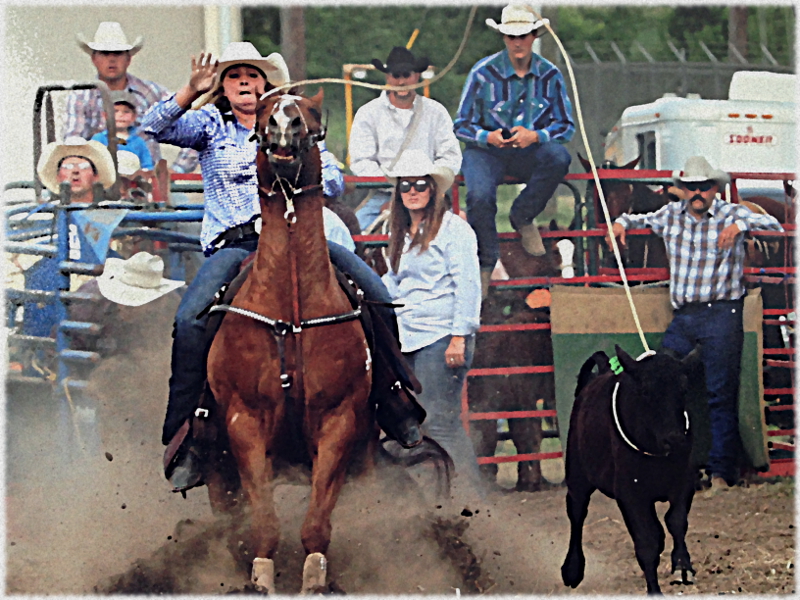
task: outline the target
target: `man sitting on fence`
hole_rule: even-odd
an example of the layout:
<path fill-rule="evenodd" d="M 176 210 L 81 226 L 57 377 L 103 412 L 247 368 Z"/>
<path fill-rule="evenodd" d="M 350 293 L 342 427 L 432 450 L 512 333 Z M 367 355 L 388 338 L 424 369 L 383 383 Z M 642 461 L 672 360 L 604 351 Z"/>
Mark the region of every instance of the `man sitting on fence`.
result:
<path fill-rule="evenodd" d="M 468 191 L 466 201 L 468 221 L 477 235 L 483 297 L 487 296 L 491 274 L 499 257 L 499 246 L 495 219 L 497 211 L 497 187 L 507 174 L 528 183 L 514 201 L 509 216 L 512 227 L 520 233 L 525 251 L 535 256 L 545 255 L 545 250 L 541 236 L 533 220 L 543 210 L 559 183 L 567 173 L 571 158 L 563 144 L 570 140 L 574 132 L 571 105 L 561 72 L 554 65 L 532 51 L 533 42 L 548 20 L 537 19 L 527 5 L 511 4 L 503 9 L 500 25 L 488 18 L 486 24 L 502 34 L 507 49 L 480 60 L 474 65 L 465 82 L 454 128 L 456 137 L 465 143 L 462 170 Z"/>
<path fill-rule="evenodd" d="M 462 159 L 460 146 L 452 130 L 452 120 L 447 110 L 442 104 L 424 96 L 418 95 L 415 90 L 382 92 L 380 96 L 361 107 L 354 116 L 349 141 L 350 168 L 354 175 L 365 177 L 384 177 L 384 170 L 390 170 L 405 150 L 421 150 L 438 167 L 446 167 L 454 173 L 458 172 Z M 418 58 L 410 51 L 403 47 L 393 47 L 385 63 L 375 58 L 372 63 L 377 69 L 386 74 L 386 83 L 391 86 L 404 86 L 419 83 L 421 73 L 429 67 L 428 57 Z M 379 215 L 382 207 L 391 198 L 391 192 L 387 190 L 376 190 L 356 213 L 362 230 L 366 229 Z"/>

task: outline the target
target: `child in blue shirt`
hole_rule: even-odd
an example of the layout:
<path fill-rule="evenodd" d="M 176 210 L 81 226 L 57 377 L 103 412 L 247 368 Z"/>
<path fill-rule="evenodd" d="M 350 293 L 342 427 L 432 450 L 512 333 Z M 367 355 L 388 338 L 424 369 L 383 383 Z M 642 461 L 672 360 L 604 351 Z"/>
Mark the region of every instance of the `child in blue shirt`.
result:
<path fill-rule="evenodd" d="M 133 94 L 126 90 L 120 90 L 110 92 L 111 99 L 114 105 L 116 126 L 118 142 L 118 150 L 126 150 L 136 155 L 139 159 L 142 170 L 152 170 L 154 166 L 150 152 L 144 141 L 138 134 L 135 126 L 137 111 Z M 108 130 L 93 135 L 92 139 L 108 145 Z"/>

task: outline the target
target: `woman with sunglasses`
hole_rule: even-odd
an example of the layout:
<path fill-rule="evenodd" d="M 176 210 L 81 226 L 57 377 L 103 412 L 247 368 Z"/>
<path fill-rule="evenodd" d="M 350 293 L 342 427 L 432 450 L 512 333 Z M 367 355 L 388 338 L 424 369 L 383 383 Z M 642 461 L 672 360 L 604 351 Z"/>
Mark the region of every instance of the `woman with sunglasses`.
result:
<path fill-rule="evenodd" d="M 423 389 L 417 400 L 428 413 L 422 431 L 438 442 L 452 456 L 456 470 L 456 489 L 474 498 L 483 495 L 475 452 L 460 419 L 462 387 L 473 358 L 475 335 L 480 325 L 480 277 L 475 233 L 463 219 L 449 211 L 444 195 L 454 179 L 454 173 L 445 167 L 436 167 L 421 150 L 406 151 L 392 171 L 385 173 L 396 189 L 390 215 L 389 268 L 383 279 L 395 303 L 402 305 L 397 310 L 402 351 L 411 363 Z"/>

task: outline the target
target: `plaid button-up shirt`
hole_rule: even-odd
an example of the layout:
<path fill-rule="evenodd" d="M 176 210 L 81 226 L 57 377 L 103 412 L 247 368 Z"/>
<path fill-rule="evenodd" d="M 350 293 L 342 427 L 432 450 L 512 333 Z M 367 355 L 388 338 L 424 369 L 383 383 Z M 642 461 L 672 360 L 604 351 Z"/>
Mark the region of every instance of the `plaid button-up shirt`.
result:
<path fill-rule="evenodd" d="M 687 303 L 723 300 L 736 300 L 745 295 L 743 266 L 745 257 L 744 235 L 737 235 L 733 247 L 724 249 L 718 247 L 718 238 L 725 228 L 735 223 L 741 231 L 758 230 L 783 231 L 782 227 L 775 217 L 752 212 L 744 206 L 727 202 L 716 197 L 707 213 L 697 220 L 688 213 L 686 200 L 669 203 L 655 212 L 642 215 L 623 214 L 616 221 L 627 229 L 649 227 L 664 240 L 670 263 L 670 295 L 673 308 L 678 309 Z"/>
<path fill-rule="evenodd" d="M 89 140 L 96 134 L 106 130 L 106 120 L 103 113 L 102 97 L 98 89 L 89 89 L 70 92 L 66 106 L 66 119 L 63 137 L 79 136 Z M 169 97 L 171 93 L 165 88 L 157 83 L 140 79 L 127 73 L 127 89 L 136 101 L 137 117 L 136 124 L 139 125 L 149 108 L 159 101 Z M 172 167 L 174 171 L 184 173 L 192 172 L 197 167 L 198 157 L 195 151 L 186 149 L 179 154 Z M 148 135 L 142 135 L 155 164 L 161 159 L 159 144 Z"/>
<path fill-rule="evenodd" d="M 214 104 L 207 104 L 200 109 L 187 111 L 181 108 L 173 97 L 155 104 L 143 118 L 142 131 L 149 133 L 158 141 L 196 150 L 199 154 L 200 165 L 203 176 L 205 213 L 201 229 L 201 245 L 207 254 L 213 249 L 212 242 L 224 231 L 248 222 L 260 213 L 256 167 L 257 142 L 249 140 L 254 131 L 243 126 L 231 115 L 226 119 Z M 334 155 L 327 151 L 323 142 L 319 142 L 321 152 L 323 191 L 326 196 L 339 196 L 344 190 L 344 180 Z"/>
<path fill-rule="evenodd" d="M 571 139 L 575 130 L 572 118 L 572 109 L 563 77 L 557 67 L 537 54 L 533 53 L 529 72 L 521 78 L 515 73 L 506 49 L 479 61 L 474 65 L 465 82 L 454 126 L 456 137 L 464 142 L 486 147 L 489 133 L 495 130 L 519 125 L 538 133 L 540 142 L 554 141 L 565 143 Z"/>

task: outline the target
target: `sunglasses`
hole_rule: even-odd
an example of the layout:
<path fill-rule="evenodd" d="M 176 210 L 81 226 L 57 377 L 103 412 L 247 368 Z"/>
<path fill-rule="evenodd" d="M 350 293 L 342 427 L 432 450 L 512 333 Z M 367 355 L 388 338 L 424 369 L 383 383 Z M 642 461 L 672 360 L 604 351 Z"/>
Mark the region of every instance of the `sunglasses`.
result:
<path fill-rule="evenodd" d="M 92 169 L 92 164 L 87 161 L 82 161 L 77 163 L 71 162 L 65 162 L 61 164 L 59 168 L 63 170 L 71 171 L 76 169 L 79 170 L 85 170 Z"/>
<path fill-rule="evenodd" d="M 531 33 L 533 32 L 525 34 L 519 35 L 512 35 L 506 34 L 506 37 L 513 40 L 519 39 L 523 39 L 533 34 Z"/>
<path fill-rule="evenodd" d="M 702 181 L 700 182 L 681 182 L 682 187 L 688 191 L 698 191 L 702 193 L 710 190 L 716 185 L 716 181 Z"/>
<path fill-rule="evenodd" d="M 430 188 L 430 182 L 425 179 L 420 179 L 412 183 L 411 181 L 403 180 L 399 182 L 399 191 L 402 193 L 409 193 L 412 187 L 418 192 L 423 192 Z"/>
<path fill-rule="evenodd" d="M 401 72 L 391 72 L 391 76 L 394 78 L 398 79 L 402 79 L 411 77 L 412 73 L 409 71 L 403 71 Z"/>

